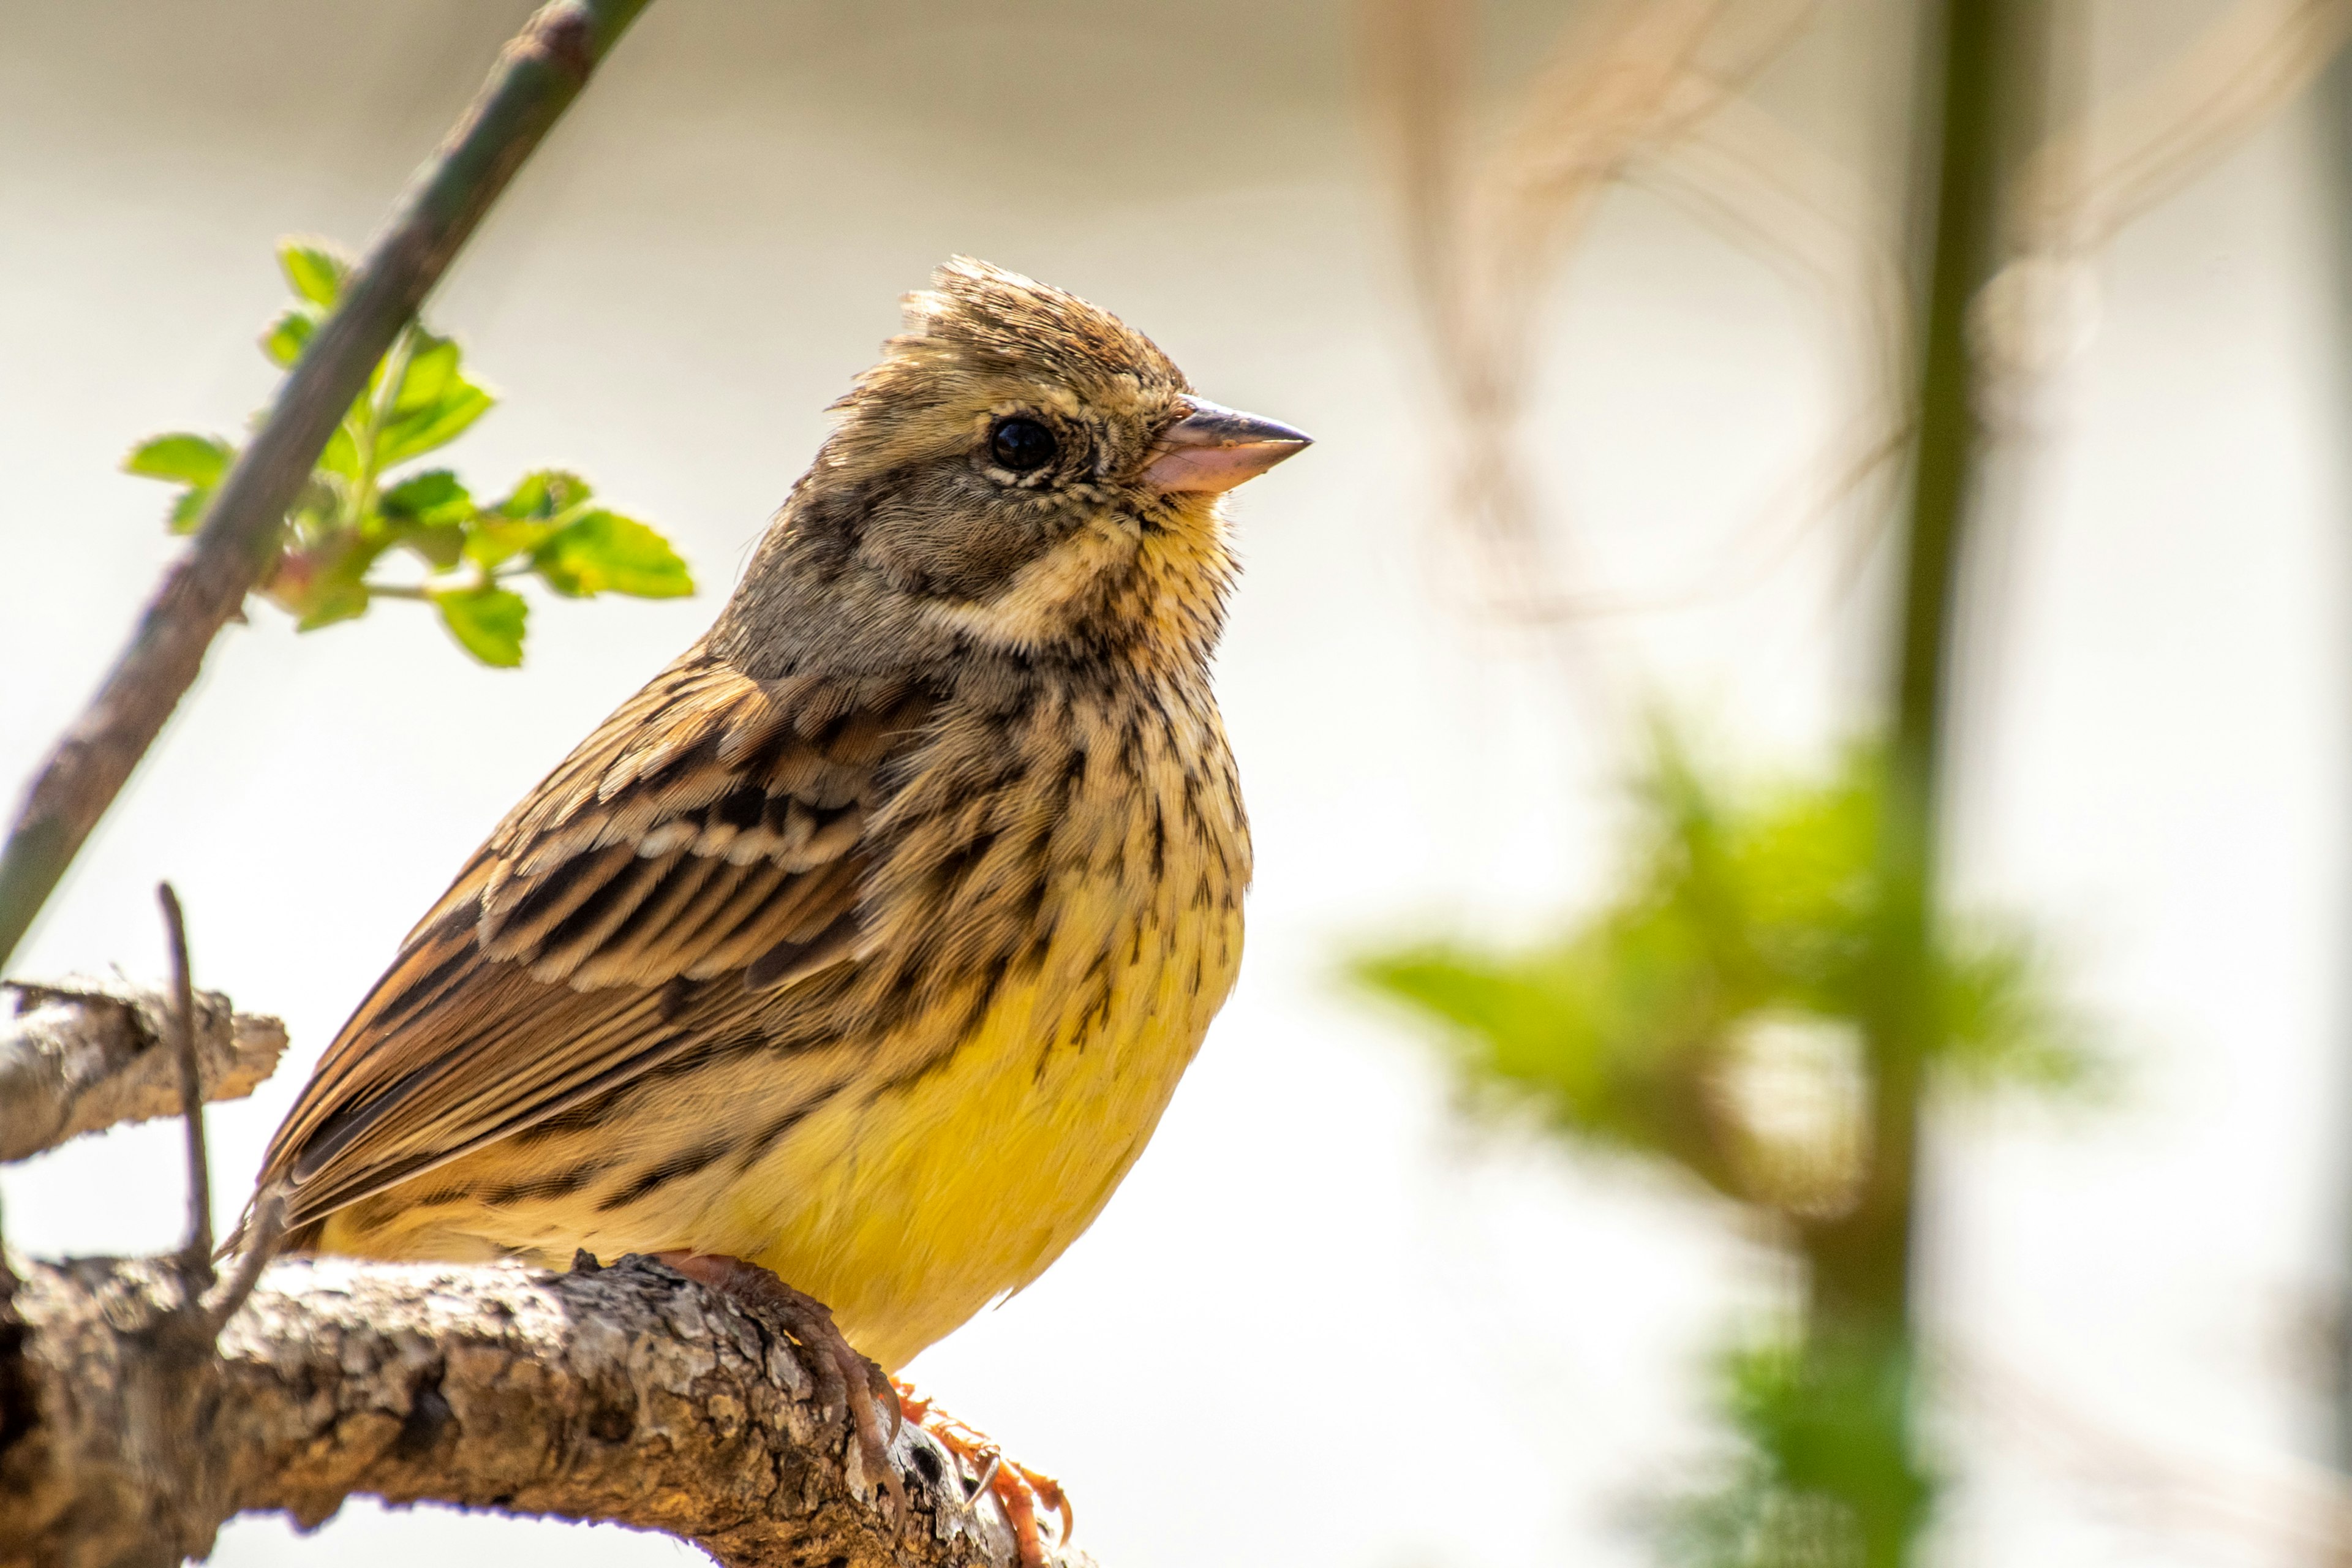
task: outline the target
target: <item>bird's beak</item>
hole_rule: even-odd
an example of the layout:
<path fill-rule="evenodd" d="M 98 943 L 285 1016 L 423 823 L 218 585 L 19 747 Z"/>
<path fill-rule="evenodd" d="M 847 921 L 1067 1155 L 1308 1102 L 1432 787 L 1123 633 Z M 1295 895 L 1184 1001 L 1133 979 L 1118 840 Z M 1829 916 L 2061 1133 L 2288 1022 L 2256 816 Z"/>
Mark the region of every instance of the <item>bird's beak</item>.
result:
<path fill-rule="evenodd" d="M 1163 492 L 1216 492 L 1233 489 L 1308 447 L 1313 439 L 1297 428 L 1195 398 L 1187 400 L 1193 412 L 1163 433 L 1142 476 L 1144 482 Z"/>

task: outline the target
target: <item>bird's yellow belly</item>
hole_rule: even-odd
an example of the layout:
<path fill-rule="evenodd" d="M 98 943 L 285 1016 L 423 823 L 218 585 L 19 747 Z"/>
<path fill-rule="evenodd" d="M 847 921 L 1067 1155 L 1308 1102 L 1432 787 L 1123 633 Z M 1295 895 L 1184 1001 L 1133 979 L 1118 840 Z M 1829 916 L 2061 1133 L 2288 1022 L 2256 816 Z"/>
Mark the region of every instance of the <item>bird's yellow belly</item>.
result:
<path fill-rule="evenodd" d="M 682 1077 L 604 1128 L 490 1146 L 329 1218 L 322 1249 L 394 1258 L 460 1260 L 515 1256 L 560 1268 L 582 1247 L 607 1260 L 630 1252 L 690 1251 L 743 1257 L 830 1305 L 849 1341 L 887 1368 L 896 1368 L 989 1303 L 1034 1279 L 1093 1220 L 1145 1144 L 1235 975 L 1242 941 L 1239 908 L 1222 901 L 1089 921 L 1066 908 L 1064 931 L 1035 972 L 1002 984 L 975 1021 L 970 994 L 950 994 L 883 1040 L 856 1041 L 785 1062 L 758 1054 Z M 625 1179 L 693 1146 L 730 1152 L 639 1189 Z M 572 1191 L 532 1192 L 546 1173 L 606 1172 Z M 795 1104 L 809 1108 L 750 1162 L 740 1157 Z"/>
<path fill-rule="evenodd" d="M 971 1037 L 940 1065 L 866 1101 L 835 1100 L 726 1194 L 710 1231 L 735 1238 L 743 1254 L 832 1306 L 847 1338 L 887 1367 L 897 1367 L 994 1300 L 1032 1281 L 1092 1222 L 1146 1143 L 1233 978 L 1231 960 L 1194 967 L 1194 958 L 1239 953 L 1238 920 L 1230 931 L 1186 931 L 1095 993 L 1039 982 L 1007 990 Z"/>

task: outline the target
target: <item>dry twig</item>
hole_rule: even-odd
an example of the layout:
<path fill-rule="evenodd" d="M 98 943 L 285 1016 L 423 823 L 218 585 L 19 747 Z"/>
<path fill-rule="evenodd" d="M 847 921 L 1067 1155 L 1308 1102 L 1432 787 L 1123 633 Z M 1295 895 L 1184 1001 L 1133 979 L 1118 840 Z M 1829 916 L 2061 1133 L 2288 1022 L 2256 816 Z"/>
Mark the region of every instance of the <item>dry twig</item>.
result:
<path fill-rule="evenodd" d="M 186 1140 L 188 1227 L 181 1260 L 183 1269 L 208 1288 L 212 1282 L 213 1239 L 208 1150 L 205 1131 L 201 1069 L 195 1042 L 195 1006 L 184 914 L 173 889 L 168 882 L 158 885 L 158 898 L 165 919 L 172 971 L 172 1005 L 170 1034 L 180 1096 L 180 1111 Z"/>

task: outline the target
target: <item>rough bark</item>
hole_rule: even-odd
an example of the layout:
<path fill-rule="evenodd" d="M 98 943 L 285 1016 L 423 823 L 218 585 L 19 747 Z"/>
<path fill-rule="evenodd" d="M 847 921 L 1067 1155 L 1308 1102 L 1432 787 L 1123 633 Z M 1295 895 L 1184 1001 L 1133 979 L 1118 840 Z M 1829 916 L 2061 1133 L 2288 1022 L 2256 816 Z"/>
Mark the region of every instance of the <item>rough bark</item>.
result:
<path fill-rule="evenodd" d="M 925 1432 L 903 1426 L 890 1450 L 910 1500 L 910 1518 L 894 1524 L 863 1468 L 844 1410 L 822 1408 L 807 1353 L 776 1325 L 648 1259 L 634 1258 L 561 1275 L 513 1266 L 453 1267 L 301 1258 L 273 1263 L 213 1350 L 170 1259 L 18 1263 L 15 1306 L 24 1323 L 23 1381 L 0 1432 L 0 1563 L 9 1568 L 163 1568 L 208 1552 L 219 1524 L 242 1510 L 282 1510 L 313 1528 L 355 1493 L 620 1523 L 688 1539 L 730 1568 L 1007 1567 L 1018 1554 L 994 1500 L 962 1500 L 977 1483 Z"/>
<path fill-rule="evenodd" d="M 16 994 L 14 1016 L 0 1021 L 0 1163 L 24 1159 L 81 1134 L 121 1123 L 181 1113 L 178 1064 L 166 1044 L 173 1001 L 165 989 L 117 980 L 77 979 L 52 984 L 5 983 Z M 196 1044 L 204 1098 L 209 1101 L 243 1098 L 274 1071 L 288 1042 L 284 1025 L 274 1017 L 235 1012 L 224 994 L 196 992 Z"/>

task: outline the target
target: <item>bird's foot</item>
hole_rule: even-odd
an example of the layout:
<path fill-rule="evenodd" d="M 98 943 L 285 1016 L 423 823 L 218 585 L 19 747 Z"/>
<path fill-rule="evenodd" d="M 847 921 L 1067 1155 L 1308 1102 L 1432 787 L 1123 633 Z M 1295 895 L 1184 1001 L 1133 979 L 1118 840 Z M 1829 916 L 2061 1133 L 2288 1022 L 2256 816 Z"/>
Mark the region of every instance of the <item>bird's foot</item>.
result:
<path fill-rule="evenodd" d="M 892 1377 L 900 1413 L 970 1467 L 980 1479 L 973 1496 L 984 1489 L 999 1500 L 1013 1529 L 1023 1568 L 1044 1568 L 1049 1563 L 1039 1514 L 1049 1509 L 1059 1520 L 1058 1542 L 1066 1546 L 1074 1528 L 1074 1510 L 1060 1483 L 1006 1457 L 992 1438 L 945 1413 L 907 1382 Z"/>
<path fill-rule="evenodd" d="M 897 1432 L 902 1409 L 896 1386 L 878 1365 L 851 1346 L 837 1328 L 828 1307 L 782 1281 L 773 1272 L 730 1256 L 669 1252 L 654 1255 L 660 1262 L 710 1289 L 774 1315 L 810 1352 L 823 1405 L 845 1411 L 859 1448 L 864 1471 L 869 1479 L 879 1478 L 894 1506 L 893 1518 L 902 1525 L 910 1516 L 904 1483 L 887 1451 Z"/>

